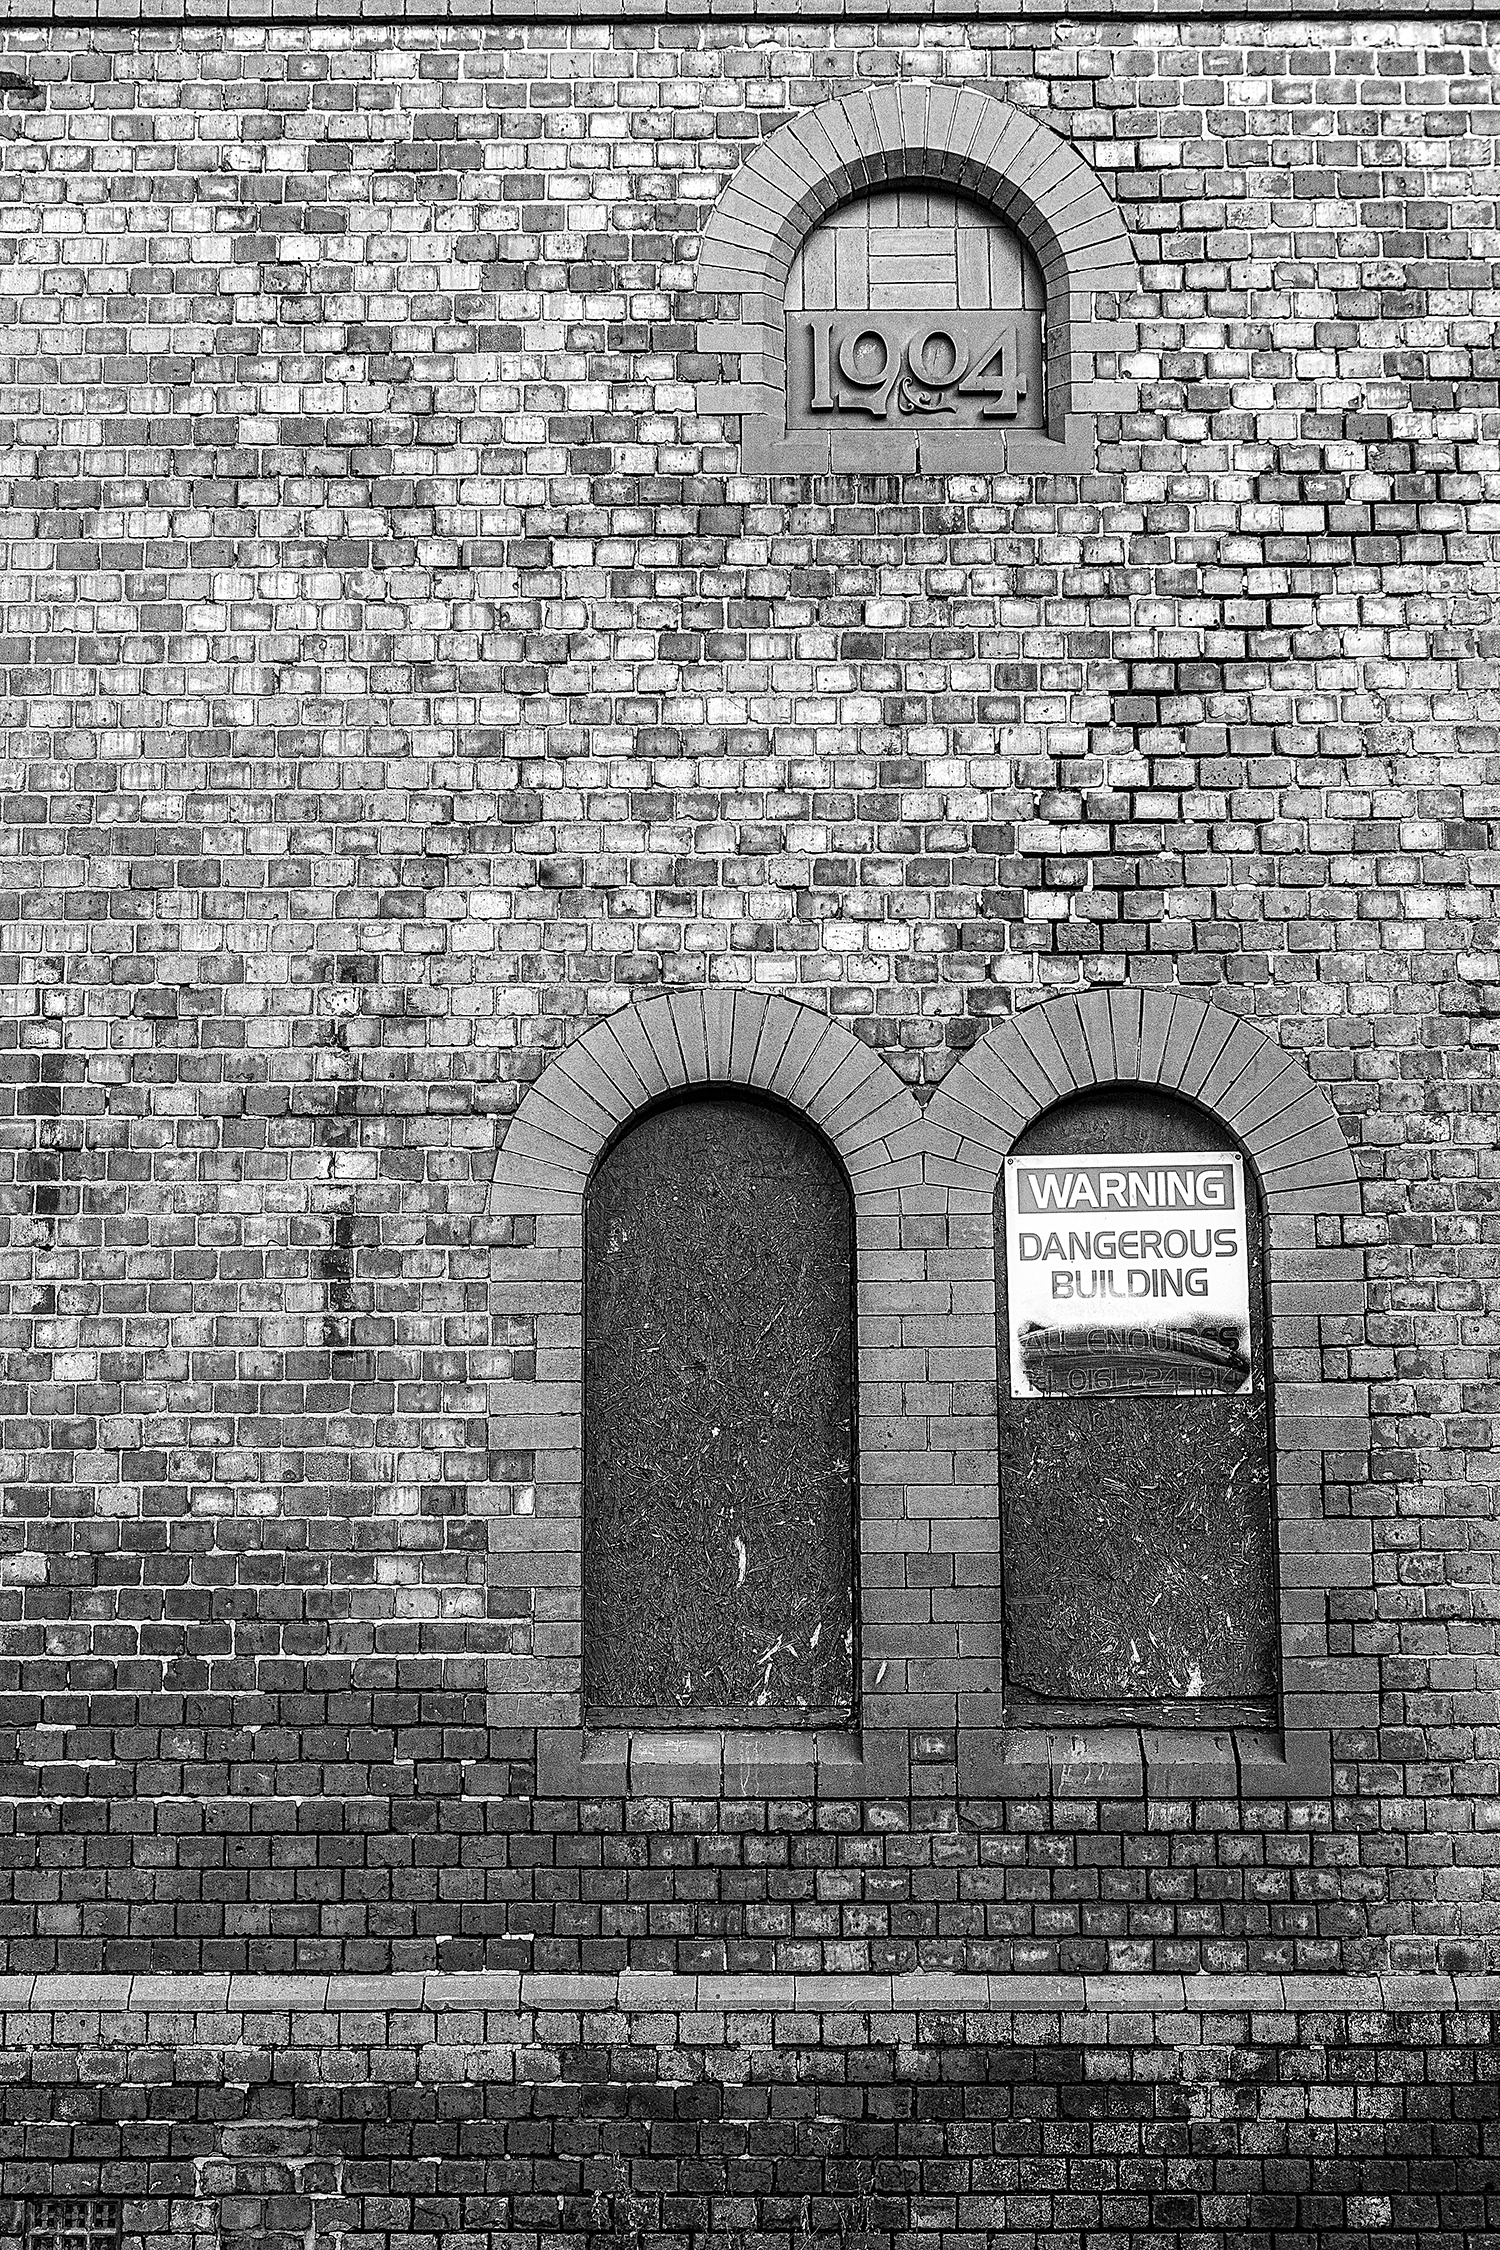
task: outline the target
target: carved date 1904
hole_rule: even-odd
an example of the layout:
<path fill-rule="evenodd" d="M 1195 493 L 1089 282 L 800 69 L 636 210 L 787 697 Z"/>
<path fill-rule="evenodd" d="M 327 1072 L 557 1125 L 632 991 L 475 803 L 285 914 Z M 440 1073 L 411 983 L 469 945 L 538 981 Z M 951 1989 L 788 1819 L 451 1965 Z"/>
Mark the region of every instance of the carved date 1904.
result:
<path fill-rule="evenodd" d="M 1040 422 L 1042 402 L 1042 315 L 1038 312 L 1002 313 L 928 309 L 912 312 L 880 310 L 799 313 L 788 316 L 789 426 L 816 427 L 827 417 L 856 416 L 883 423 L 897 417 L 947 417 L 957 426 L 978 427 L 998 421 Z"/>

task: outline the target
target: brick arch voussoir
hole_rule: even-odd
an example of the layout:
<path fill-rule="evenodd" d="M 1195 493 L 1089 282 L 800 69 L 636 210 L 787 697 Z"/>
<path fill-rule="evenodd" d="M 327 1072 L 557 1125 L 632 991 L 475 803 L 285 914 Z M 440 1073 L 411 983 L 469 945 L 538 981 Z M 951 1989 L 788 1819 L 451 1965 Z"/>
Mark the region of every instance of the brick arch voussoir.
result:
<path fill-rule="evenodd" d="M 1112 988 L 1108 992 L 1061 996 L 998 1024 L 953 1068 L 928 1107 L 925 1122 L 946 1136 L 958 1163 L 997 1179 L 1003 1159 L 1032 1121 L 1070 1095 L 1108 1084 L 1143 1084 L 1191 1100 L 1215 1116 L 1251 1158 L 1271 1216 L 1313 1205 L 1324 1211 L 1359 1211 L 1356 1169 L 1333 1103 L 1301 1063 L 1267 1032 L 1230 1011 L 1179 993 Z"/>
<path fill-rule="evenodd" d="M 916 1165 L 911 1146 L 921 1118 L 914 1097 L 885 1060 L 818 1007 L 776 995 L 739 990 L 666 994 L 603 1018 L 549 1061 L 511 1119 L 496 1158 L 489 1205 L 491 1219 L 579 1204 L 598 1158 L 632 1116 L 664 1097 L 714 1085 L 763 1092 L 793 1109 L 821 1132 L 837 1154 L 856 1194 Z"/>
<path fill-rule="evenodd" d="M 778 129 L 747 161 L 716 201 L 701 237 L 696 281 L 700 293 L 780 300 L 797 247 L 817 221 L 852 196 L 887 181 L 913 177 L 940 178 L 962 187 L 1017 225 L 1041 261 L 1051 286 L 1064 278 L 1075 295 L 1080 277 L 1123 288 L 1135 274 L 1135 253 L 1121 215 L 1082 156 L 1051 128 L 986 92 L 904 87 L 833 98 Z"/>

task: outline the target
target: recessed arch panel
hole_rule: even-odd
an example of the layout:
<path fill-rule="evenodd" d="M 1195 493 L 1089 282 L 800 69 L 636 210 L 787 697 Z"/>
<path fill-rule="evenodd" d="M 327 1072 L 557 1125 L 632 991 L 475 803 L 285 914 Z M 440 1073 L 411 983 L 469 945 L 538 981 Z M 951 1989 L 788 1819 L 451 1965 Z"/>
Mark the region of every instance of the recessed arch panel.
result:
<path fill-rule="evenodd" d="M 601 1018 L 549 1060 L 510 1121 L 497 1154 L 488 1211 L 492 1264 L 491 1314 L 498 1343 L 518 1320 L 535 1322 L 535 1381 L 499 1385 L 494 1436 L 525 1481 L 526 1547 L 538 1554 L 534 1653 L 496 1672 L 495 1707 L 542 1731 L 547 1786 L 586 1790 L 623 1774 L 628 1734 L 631 1786 L 654 1787 L 669 1765 L 675 1788 L 772 1790 L 816 1769 L 818 1792 L 841 1797 L 889 1787 L 905 1769 L 906 1735 L 889 1723 L 893 1667 L 882 1639 L 894 1629 L 882 1614 L 865 1615 L 864 1551 L 878 1550 L 882 1569 L 917 1461 L 890 1404 L 926 1367 L 925 1346 L 891 1328 L 922 1290 L 924 1249 L 904 1239 L 904 1206 L 923 1197 L 920 1111 L 910 1091 L 880 1056 L 822 1008 L 754 990 L 672 992 Z M 795 1695 L 781 1706 L 681 1705 L 675 1730 L 660 1712 L 645 1726 L 616 1701 L 622 1724 L 584 1732 L 585 1275 L 590 1185 L 640 1126 L 700 1097 L 761 1100 L 812 1142 L 843 1183 L 853 1224 L 853 1322 L 832 1348 L 854 1352 L 856 1457 L 846 1473 L 852 1489 L 853 1675 L 803 1720 Z M 515 1542 L 503 1515 L 492 1529 L 497 1571 Z M 756 1559 L 745 1537 L 747 1583 Z"/>
<path fill-rule="evenodd" d="M 1365 1722 L 1374 1705 L 1374 1668 L 1368 1658 L 1334 1657 L 1330 1644 L 1328 1594 L 1346 1580 L 1351 1552 L 1370 1546 L 1370 1526 L 1351 1520 L 1335 1494 L 1363 1471 L 1371 1434 L 1368 1384 L 1349 1372 L 1350 1333 L 1361 1334 L 1365 1295 L 1360 1182 L 1333 1103 L 1293 1053 L 1253 1021 L 1184 993 L 1121 987 L 1046 1001 L 992 1028 L 949 1074 L 923 1115 L 935 1165 L 955 1209 L 994 1209 L 1004 1160 L 1035 1121 L 1076 1095 L 1106 1088 L 1156 1089 L 1211 1117 L 1252 1167 L 1262 1206 L 1269 1316 L 1267 1362 L 1274 1385 L 1273 1463 L 1281 1652 L 1279 1705 L 1284 1753 L 1265 1749 L 1253 1733 L 1236 1737 L 1240 1789 L 1251 1795 L 1324 1794 L 1329 1786 L 1333 1727 Z M 1008 1736 L 987 1732 L 977 1714 L 971 1774 L 1004 1766 Z"/>
<path fill-rule="evenodd" d="M 1116 202 L 1076 150 L 1049 127 L 991 95 L 967 88 L 904 85 L 836 97 L 788 123 L 759 147 L 720 195 L 703 233 L 694 280 L 699 303 L 698 350 L 730 364 L 733 378 L 699 384 L 700 411 L 739 417 L 745 466 L 751 470 L 891 469 L 1073 471 L 1093 466 L 1099 414 L 1133 409 L 1138 391 L 1120 365 L 1139 339 L 1124 303 L 1139 285 L 1134 250 Z M 846 417 L 830 411 L 827 430 L 789 411 L 786 310 L 788 279 L 800 249 L 829 213 L 877 188 L 894 184 L 950 190 L 1015 232 L 1035 265 L 1046 293 L 1047 349 L 1044 416 L 1039 427 L 997 414 L 978 429 L 923 416 L 923 427 L 837 427 Z"/>

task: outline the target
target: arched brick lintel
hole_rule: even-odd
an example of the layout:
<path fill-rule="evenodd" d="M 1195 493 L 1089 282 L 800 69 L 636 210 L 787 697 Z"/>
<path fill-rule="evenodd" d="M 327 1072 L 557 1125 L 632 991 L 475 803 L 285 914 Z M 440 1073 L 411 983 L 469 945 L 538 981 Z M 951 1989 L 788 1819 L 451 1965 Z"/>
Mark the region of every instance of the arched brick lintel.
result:
<path fill-rule="evenodd" d="M 908 86 L 834 98 L 782 127 L 757 149 L 719 197 L 703 232 L 696 277 L 699 290 L 741 294 L 752 271 L 767 291 L 781 295 L 798 244 L 817 221 L 852 195 L 886 181 L 917 177 L 939 178 L 961 186 L 1014 219 L 1044 265 L 1076 250 L 1081 270 L 1113 269 L 1122 288 L 1134 285 L 1135 253 L 1117 206 L 1079 153 L 1051 128 L 989 94 Z"/>
<path fill-rule="evenodd" d="M 1186 1098 L 1211 1112 L 1244 1149 L 1261 1187 L 1267 1224 L 1279 1472 L 1283 1486 L 1306 1478 L 1308 1457 L 1364 1453 L 1369 1443 L 1368 1384 L 1344 1378 L 1322 1379 L 1322 1348 L 1347 1349 L 1348 1323 L 1365 1312 L 1363 1249 L 1318 1239 L 1318 1221 L 1360 1216 L 1359 1180 L 1336 1112 L 1328 1095 L 1270 1034 L 1235 1014 L 1183 994 L 1118 988 L 1045 1002 L 993 1028 L 944 1080 L 923 1119 L 942 1147 L 933 1153 L 954 1183 L 965 1180 L 992 1200 L 1004 1157 L 1030 1122 L 1070 1095 L 1099 1085 L 1141 1084 Z"/>
<path fill-rule="evenodd" d="M 914 1137 L 921 1119 L 915 1099 L 882 1058 L 820 1009 L 772 995 L 735 991 L 682 991 L 608 1015 L 552 1059 L 523 1099 L 504 1137 L 491 1189 L 490 1217 L 506 1215 L 581 1200 L 590 1172 L 607 1145 L 634 1114 L 669 1094 L 713 1086 L 759 1091 L 786 1103 L 822 1132 L 841 1160 L 858 1200 L 903 1163 L 914 1181 L 921 1171 Z"/>
<path fill-rule="evenodd" d="M 1100 365 L 1139 342 L 1134 323 L 1100 313 L 1098 294 L 1119 298 L 1139 286 L 1134 250 L 1119 209 L 1100 180 L 1071 145 L 1039 120 L 975 89 L 906 84 L 832 98 L 777 130 L 721 192 L 703 232 L 694 283 L 699 300 L 718 300 L 727 314 L 699 321 L 698 350 L 738 357 L 737 382 L 699 386 L 699 408 L 743 417 L 747 467 L 814 466 L 813 454 L 835 442 L 817 434 L 788 435 L 780 422 L 785 393 L 783 309 L 787 275 L 799 244 L 820 219 L 850 197 L 887 180 L 940 179 L 989 205 L 1027 239 L 1043 270 L 1048 296 L 1048 430 L 1009 433 L 1006 466 L 1065 469 L 1088 465 L 1093 415 L 1134 405 L 1137 389 Z M 862 449 L 900 441 L 863 435 Z M 928 442 L 923 464 L 945 465 Z M 980 465 L 955 453 L 955 468 Z"/>

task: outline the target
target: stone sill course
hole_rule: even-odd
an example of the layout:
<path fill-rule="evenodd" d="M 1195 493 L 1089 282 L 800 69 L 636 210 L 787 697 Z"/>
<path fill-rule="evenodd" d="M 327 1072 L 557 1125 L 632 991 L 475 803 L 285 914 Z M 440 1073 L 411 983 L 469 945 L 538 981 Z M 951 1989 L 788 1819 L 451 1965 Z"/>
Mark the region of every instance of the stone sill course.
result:
<path fill-rule="evenodd" d="M 550 1974 L 503 1970 L 376 1975 L 134 1974 L 44 1973 L 0 1976 L 0 2008 L 6 2044 L 21 2040 L 20 2019 L 210 2017 L 439 2016 L 456 2012 L 509 2017 L 610 2014 L 856 2013 L 881 2016 L 941 2013 L 1098 2019 L 1123 2016 L 1492 2013 L 1500 2010 L 1500 1975 L 1398 1972 L 1338 1974 L 1109 1974 L 1074 1976 L 971 1974 L 936 1969 L 886 1974 L 678 1973 L 640 1970 L 606 1974 Z"/>
<path fill-rule="evenodd" d="M 1331 1763 L 1327 1733 L 1237 1726 L 1215 1729 L 1102 1723 L 1086 1725 L 986 1724 L 923 1736 L 901 1730 L 626 1728 L 542 1730 L 537 1737 L 537 1796 L 543 1798 L 637 1797 L 758 1799 L 790 1796 L 846 1801 L 952 1794 L 955 1769 L 959 1794 L 971 1799 L 1250 1799 L 1323 1797 L 1331 1791 Z M 479 1764 L 465 1770 L 465 1796 L 509 1795 L 508 1768 Z"/>

